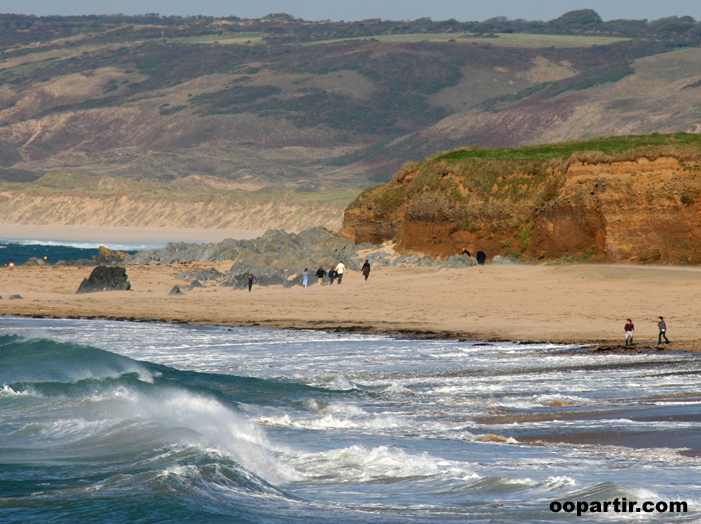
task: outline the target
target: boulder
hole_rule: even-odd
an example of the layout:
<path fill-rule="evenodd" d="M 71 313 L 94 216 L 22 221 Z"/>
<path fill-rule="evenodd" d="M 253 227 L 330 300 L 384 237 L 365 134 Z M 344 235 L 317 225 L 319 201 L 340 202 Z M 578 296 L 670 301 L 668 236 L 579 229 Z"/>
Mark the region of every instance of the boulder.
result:
<path fill-rule="evenodd" d="M 447 258 L 443 263 L 443 267 L 448 268 L 460 268 L 469 267 L 477 265 L 477 261 L 473 258 L 465 255 L 454 255 Z"/>
<path fill-rule="evenodd" d="M 99 265 L 121 265 L 130 255 L 127 253 L 120 251 L 114 251 L 104 246 L 99 246 L 99 254 L 92 257 L 94 262 Z"/>
<path fill-rule="evenodd" d="M 89 277 L 83 280 L 78 289 L 76 294 L 88 293 L 106 291 L 116 291 L 131 290 L 131 286 L 127 276 L 126 271 L 123 267 L 99 266 L 94 269 Z"/>
<path fill-rule="evenodd" d="M 172 289 L 168 294 L 168 296 L 176 296 L 180 295 L 184 296 L 185 294 L 178 285 L 175 285 Z"/>
<path fill-rule="evenodd" d="M 35 257 L 31 257 L 25 262 L 24 266 L 45 266 L 49 265 L 46 261 L 40 258 Z"/>
<path fill-rule="evenodd" d="M 195 279 L 190 284 L 189 283 L 188 290 L 193 290 L 191 289 L 203 287 L 202 283 Z"/>
<path fill-rule="evenodd" d="M 510 258 L 511 257 L 498 255 L 491 260 L 490 264 L 518 265 L 529 264 L 528 262 Z"/>
<path fill-rule="evenodd" d="M 99 246 L 99 257 L 105 259 L 113 257 L 118 258 L 121 260 L 126 260 L 131 254 L 121 251 L 117 250 L 112 250 L 103 246 Z"/>
<path fill-rule="evenodd" d="M 15 295 L 11 295 L 9 298 L 9 300 L 20 300 L 24 298 L 20 295 L 16 294 Z"/>
<path fill-rule="evenodd" d="M 197 273 L 190 274 L 190 278 L 195 278 L 195 279 L 207 281 L 208 280 L 218 280 L 224 277 L 225 275 L 214 268 L 209 268 L 211 269 L 201 271 Z"/>

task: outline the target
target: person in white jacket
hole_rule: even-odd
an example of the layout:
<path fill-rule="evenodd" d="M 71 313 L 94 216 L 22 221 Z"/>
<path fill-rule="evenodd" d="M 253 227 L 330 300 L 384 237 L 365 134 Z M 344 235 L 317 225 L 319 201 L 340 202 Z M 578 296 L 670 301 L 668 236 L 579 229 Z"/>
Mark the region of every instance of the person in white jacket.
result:
<path fill-rule="evenodd" d="M 343 276 L 345 272 L 346 268 L 342 261 L 335 267 L 336 271 L 338 284 L 339 286 L 342 282 Z"/>

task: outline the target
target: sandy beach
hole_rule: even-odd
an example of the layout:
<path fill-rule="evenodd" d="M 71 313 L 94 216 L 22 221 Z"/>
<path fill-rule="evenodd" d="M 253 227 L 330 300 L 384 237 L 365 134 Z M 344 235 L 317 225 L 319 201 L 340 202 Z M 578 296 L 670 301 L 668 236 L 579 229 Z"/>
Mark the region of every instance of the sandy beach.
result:
<path fill-rule="evenodd" d="M 657 344 L 657 325 L 651 321 L 661 314 L 667 320 L 670 349 L 701 349 L 701 268 L 605 265 L 527 266 L 495 265 L 433 272 L 425 268 L 386 268 L 372 272 L 367 283 L 359 273 L 350 272 L 341 285 L 305 288 L 254 287 L 252 292 L 216 287 L 194 289 L 183 296 L 167 297 L 173 285 L 188 283 L 174 278 L 184 271 L 196 271 L 211 267 L 227 271 L 230 262 L 141 266 L 126 266 L 133 291 L 74 295 L 77 287 L 93 268 L 57 267 L 20 267 L 0 269 L 0 314 L 25 316 L 109 318 L 225 325 L 411 334 L 493 340 L 545 340 L 570 343 L 580 342 L 622 345 L 626 318 L 632 318 L 636 327 L 636 341 L 642 349 Z M 8 300 L 14 293 L 22 296 L 23 300 Z"/>

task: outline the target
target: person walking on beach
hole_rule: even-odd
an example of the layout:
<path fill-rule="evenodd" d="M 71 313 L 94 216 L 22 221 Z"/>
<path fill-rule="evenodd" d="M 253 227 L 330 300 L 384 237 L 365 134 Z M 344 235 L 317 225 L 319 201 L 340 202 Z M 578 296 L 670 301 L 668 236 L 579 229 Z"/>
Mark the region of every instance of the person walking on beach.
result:
<path fill-rule="evenodd" d="M 663 336 L 666 344 L 669 344 L 669 340 L 666 336 L 666 324 L 663 317 L 659 316 L 657 321 L 653 320 L 653 322 L 656 322 L 658 326 L 659 331 L 658 340 L 658 345 L 662 344 L 662 340 Z"/>
<path fill-rule="evenodd" d="M 332 265 L 328 273 L 329 278 L 330 282 L 330 285 L 333 285 L 335 279 L 337 275 L 337 273 L 333 266 Z"/>
<path fill-rule="evenodd" d="M 365 278 L 366 282 L 370 273 L 371 268 L 369 262 L 366 258 L 365 262 L 362 267 L 361 271 Z"/>
<path fill-rule="evenodd" d="M 627 323 L 626 323 L 624 328 L 625 332 L 625 346 L 633 346 L 634 329 L 634 325 L 631 319 L 627 319 Z"/>
<path fill-rule="evenodd" d="M 484 265 L 486 261 L 486 255 L 483 251 L 479 250 L 478 250 L 476 254 L 476 259 L 478 264 L 480 265 Z"/>
<path fill-rule="evenodd" d="M 303 287 L 306 288 L 307 288 L 308 284 L 309 274 L 308 268 L 305 268 L 303 274 L 302 272 L 303 282 Z"/>
<path fill-rule="evenodd" d="M 326 275 L 326 272 L 321 265 L 319 268 L 316 272 L 316 276 L 318 280 L 318 283 L 321 287 L 323 284 L 323 280 Z"/>
<path fill-rule="evenodd" d="M 346 267 L 342 261 L 336 266 L 336 272 L 338 281 L 338 285 L 341 285 L 344 273 L 345 273 Z"/>
<path fill-rule="evenodd" d="M 254 279 L 255 278 L 254 275 L 253 275 L 249 273 L 248 280 L 248 291 L 251 292 Z"/>

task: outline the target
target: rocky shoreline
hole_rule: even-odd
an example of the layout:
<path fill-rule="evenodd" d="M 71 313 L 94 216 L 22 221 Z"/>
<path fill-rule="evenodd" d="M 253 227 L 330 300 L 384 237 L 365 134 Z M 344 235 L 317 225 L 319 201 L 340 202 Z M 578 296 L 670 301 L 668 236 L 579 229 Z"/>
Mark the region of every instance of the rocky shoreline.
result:
<path fill-rule="evenodd" d="M 172 242 L 162 249 L 142 250 L 132 255 L 100 246 L 99 253 L 91 258 L 70 261 L 60 260 L 53 266 L 91 267 L 100 266 L 160 265 L 199 262 L 212 262 L 233 261 L 232 267 L 222 272 L 212 268 L 195 272 L 185 271 L 175 279 L 186 281 L 179 291 L 186 291 L 201 287 L 207 288 L 215 286 L 242 289 L 247 287 L 249 275 L 254 275 L 256 284 L 263 287 L 280 285 L 286 288 L 303 285 L 302 271 L 307 268 L 312 276 L 319 266 L 326 270 L 342 261 L 350 271 L 359 271 L 366 259 L 373 269 L 389 267 L 444 269 L 457 269 L 479 265 L 473 256 L 457 254 L 441 259 L 414 252 L 396 253 L 388 243 L 377 245 L 367 242 L 356 245 L 349 242 L 342 236 L 322 228 L 310 228 L 297 234 L 279 230 L 270 230 L 258 238 L 247 240 L 227 239 L 218 243 L 204 243 Z M 493 264 L 519 264 L 523 262 L 506 257 L 496 256 L 489 262 Z M 45 260 L 32 257 L 24 265 L 29 266 L 50 266 Z M 308 285 L 316 285 L 316 278 L 311 278 Z M 328 276 L 323 280 L 328 283 Z"/>
<path fill-rule="evenodd" d="M 477 261 L 472 257 L 456 255 L 443 261 L 417 254 L 399 255 L 379 246 L 368 243 L 354 245 L 339 235 L 322 228 L 311 228 L 296 234 L 278 230 L 270 230 L 257 239 L 239 241 L 228 239 L 218 243 L 197 244 L 193 243 L 170 243 L 163 249 L 141 251 L 125 259 L 124 265 L 167 264 L 180 263 L 233 261 L 233 266 L 223 273 L 213 268 L 197 272 L 184 272 L 175 278 L 188 282 L 180 288 L 186 291 L 199 287 L 227 287 L 235 289 L 243 289 L 247 287 L 249 275 L 254 275 L 256 285 L 269 286 L 281 285 L 285 288 L 302 285 L 302 272 L 307 268 L 312 275 L 319 266 L 326 270 L 342 261 L 350 271 L 359 271 L 364 261 L 368 260 L 373 269 L 385 267 L 404 267 L 457 268 L 477 265 Z M 316 279 L 311 278 L 308 285 L 316 285 Z M 328 283 L 328 275 L 324 280 Z"/>

